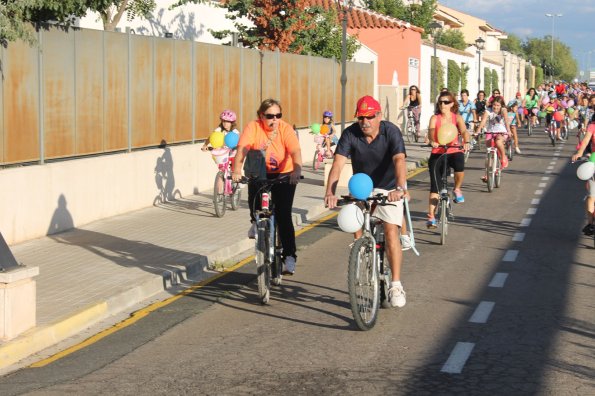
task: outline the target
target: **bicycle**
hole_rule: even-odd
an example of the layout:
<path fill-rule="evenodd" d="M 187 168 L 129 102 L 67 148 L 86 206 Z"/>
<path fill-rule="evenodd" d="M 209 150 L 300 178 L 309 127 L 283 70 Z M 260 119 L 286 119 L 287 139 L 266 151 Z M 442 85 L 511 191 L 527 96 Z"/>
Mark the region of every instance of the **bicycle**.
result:
<path fill-rule="evenodd" d="M 499 151 L 495 143 L 495 136 L 489 141 L 491 142 L 490 147 L 486 147 L 486 159 L 485 163 L 486 169 L 486 173 L 485 177 L 487 183 L 488 191 L 492 192 L 494 188 L 499 188 L 501 184 L 502 171 L 501 164 L 501 160 Z M 507 137 L 507 141 L 509 141 L 511 137 Z"/>
<path fill-rule="evenodd" d="M 233 182 L 231 178 L 233 159 L 229 157 L 229 152 L 233 151 L 228 148 L 222 148 L 216 149 L 209 147 L 208 149 L 211 153 L 217 164 L 219 170 L 215 176 L 213 192 L 213 201 L 216 217 L 223 217 L 226 211 L 226 202 L 228 197 L 230 200 L 232 210 L 238 210 L 241 198 L 241 189 L 239 183 Z"/>
<path fill-rule="evenodd" d="M 418 131 L 417 133 L 415 118 L 413 111 L 416 107 L 408 107 L 403 109 L 403 111 L 407 111 L 407 116 L 405 120 L 406 124 L 404 129 L 406 138 L 408 143 L 412 143 L 412 136 L 416 144 L 419 140 Z"/>
<path fill-rule="evenodd" d="M 282 268 L 283 264 L 282 255 L 283 250 L 279 236 L 272 197 L 272 187 L 277 184 L 289 182 L 289 175 L 285 175 L 275 179 L 267 180 L 259 180 L 255 178 L 249 178 L 243 177 L 239 182 L 244 184 L 255 183 L 258 187 L 258 191 L 257 196 L 260 196 L 261 209 L 254 211 L 256 218 L 255 255 L 255 259 L 257 270 L 257 278 L 259 298 L 262 304 L 268 304 L 270 299 L 271 284 L 277 286 L 282 285 Z"/>
<path fill-rule="evenodd" d="M 512 161 L 514 156 L 515 152 L 513 145 L 513 141 L 511 138 L 507 138 L 505 142 L 505 151 L 507 158 L 508 156 L 509 161 Z"/>
<path fill-rule="evenodd" d="M 474 131 L 475 127 L 471 128 L 471 124 L 475 124 L 477 122 L 473 121 L 469 121 L 464 123 L 468 132 L 472 137 L 469 150 L 464 153 L 464 157 L 465 163 L 466 163 L 470 155 L 470 151 L 474 150 L 476 144 L 479 144 L 478 140 L 475 139 L 475 134 L 470 131 Z M 479 138 L 479 135 L 476 136 Z"/>
<path fill-rule="evenodd" d="M 563 121 L 561 122 L 560 137 L 565 140 L 568 138 L 569 132 L 569 118 L 567 114 L 565 114 L 564 117 Z"/>
<path fill-rule="evenodd" d="M 554 146 L 555 148 L 557 134 L 556 133 L 556 122 L 553 118 L 553 115 L 551 120 L 549 124 L 546 128 L 546 133 L 547 133 L 553 147 Z"/>
<path fill-rule="evenodd" d="M 356 325 L 360 330 L 365 331 L 372 329 L 376 323 L 380 306 L 386 308 L 390 307 L 388 292 L 392 278 L 392 271 L 385 258 L 385 247 L 384 230 L 382 221 L 370 215 L 374 205 L 387 205 L 387 196 L 379 193 L 362 201 L 349 196 L 342 196 L 337 205 L 355 204 L 363 206 L 363 235 L 353 243 L 349 257 L 348 270 L 348 292 L 351 309 Z"/>
<path fill-rule="evenodd" d="M 439 199 L 435 215 L 439 220 L 438 224 L 440 236 L 440 244 L 443 245 L 446 243 L 446 237 L 448 233 L 448 228 L 449 222 L 454 221 L 454 214 L 452 208 L 452 202 L 448 187 L 448 177 L 450 173 L 447 159 L 449 154 L 447 153 L 448 148 L 458 148 L 462 150 L 463 146 L 453 146 L 441 145 L 438 147 L 447 150 L 440 157 L 436 163 L 433 176 L 436 183 L 440 188 L 439 195 Z M 436 171 L 438 168 L 438 162 L 442 162 L 442 173 L 441 184 L 437 183 Z"/>
<path fill-rule="evenodd" d="M 317 135 L 313 137 L 316 144 L 316 148 L 315 150 L 312 165 L 313 163 L 313 170 L 318 170 L 323 162 L 325 158 L 330 157 L 334 154 L 332 149 L 328 150 L 325 147 L 325 136 Z"/>

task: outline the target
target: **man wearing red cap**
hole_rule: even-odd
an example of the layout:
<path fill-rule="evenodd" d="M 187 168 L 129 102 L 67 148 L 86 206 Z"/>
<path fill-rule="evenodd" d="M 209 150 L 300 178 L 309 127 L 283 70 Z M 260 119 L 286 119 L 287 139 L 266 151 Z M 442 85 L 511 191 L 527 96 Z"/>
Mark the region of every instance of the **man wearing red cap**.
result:
<path fill-rule="evenodd" d="M 335 152 L 334 161 L 328 179 L 325 197 L 325 204 L 331 209 L 337 206 L 336 188 L 339 177 L 348 157 L 351 158 L 353 174 L 364 173 L 371 177 L 376 192 L 387 192 L 389 205 L 383 206 L 377 205 L 373 215 L 383 221 L 386 241 L 386 251 L 391 267 L 393 277 L 389 291 L 389 298 L 392 306 L 403 307 L 406 303 L 406 295 L 400 280 L 400 273 L 402 261 L 402 254 L 399 229 L 402 225 L 403 217 L 403 204 L 402 199 L 408 195 L 406 189 L 406 153 L 404 143 L 400 129 L 391 122 L 383 121 L 379 102 L 369 95 L 358 99 L 355 115 L 358 121 L 347 128 L 342 133 Z M 362 236 L 360 230 L 355 238 Z"/>

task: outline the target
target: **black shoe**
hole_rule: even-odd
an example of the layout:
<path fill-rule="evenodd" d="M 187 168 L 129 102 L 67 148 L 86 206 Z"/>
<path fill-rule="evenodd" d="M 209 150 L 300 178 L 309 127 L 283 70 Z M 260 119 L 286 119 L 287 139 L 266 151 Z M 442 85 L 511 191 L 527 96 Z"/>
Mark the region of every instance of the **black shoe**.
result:
<path fill-rule="evenodd" d="M 595 226 L 592 224 L 587 224 L 582 230 L 583 233 L 587 236 L 593 236 L 593 235 L 595 231 Z"/>

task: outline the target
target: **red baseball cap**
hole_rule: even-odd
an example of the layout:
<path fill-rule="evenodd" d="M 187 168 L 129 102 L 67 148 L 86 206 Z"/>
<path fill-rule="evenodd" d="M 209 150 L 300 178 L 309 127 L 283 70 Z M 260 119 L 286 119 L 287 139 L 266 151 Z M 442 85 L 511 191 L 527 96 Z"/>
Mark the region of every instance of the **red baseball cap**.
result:
<path fill-rule="evenodd" d="M 379 102 L 371 96 L 364 96 L 358 100 L 356 107 L 355 117 L 366 116 L 371 116 L 376 115 L 376 113 L 381 111 L 381 107 Z"/>

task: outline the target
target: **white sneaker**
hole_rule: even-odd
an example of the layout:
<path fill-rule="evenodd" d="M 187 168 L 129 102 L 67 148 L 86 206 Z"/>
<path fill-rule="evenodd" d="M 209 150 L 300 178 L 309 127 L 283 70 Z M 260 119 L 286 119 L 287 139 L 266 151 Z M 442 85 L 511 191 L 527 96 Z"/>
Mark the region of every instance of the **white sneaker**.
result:
<path fill-rule="evenodd" d="M 292 256 L 287 256 L 284 261 L 285 263 L 285 270 L 282 272 L 287 275 L 292 275 L 295 273 L 296 265 L 296 259 Z"/>
<path fill-rule="evenodd" d="M 402 248 L 403 251 L 411 249 L 412 245 L 411 244 L 411 240 L 409 235 L 401 235 L 400 237 Z"/>
<path fill-rule="evenodd" d="M 519 147 L 517 147 L 519 146 L 515 147 L 515 152 L 518 154 L 522 154 L 522 153 Z"/>
<path fill-rule="evenodd" d="M 251 239 L 255 239 L 256 235 L 256 223 L 252 223 L 250 228 L 248 232 L 248 238 Z"/>
<path fill-rule="evenodd" d="M 398 307 L 400 308 L 406 305 L 406 294 L 402 286 L 391 286 L 388 293 L 391 306 L 394 307 Z"/>

